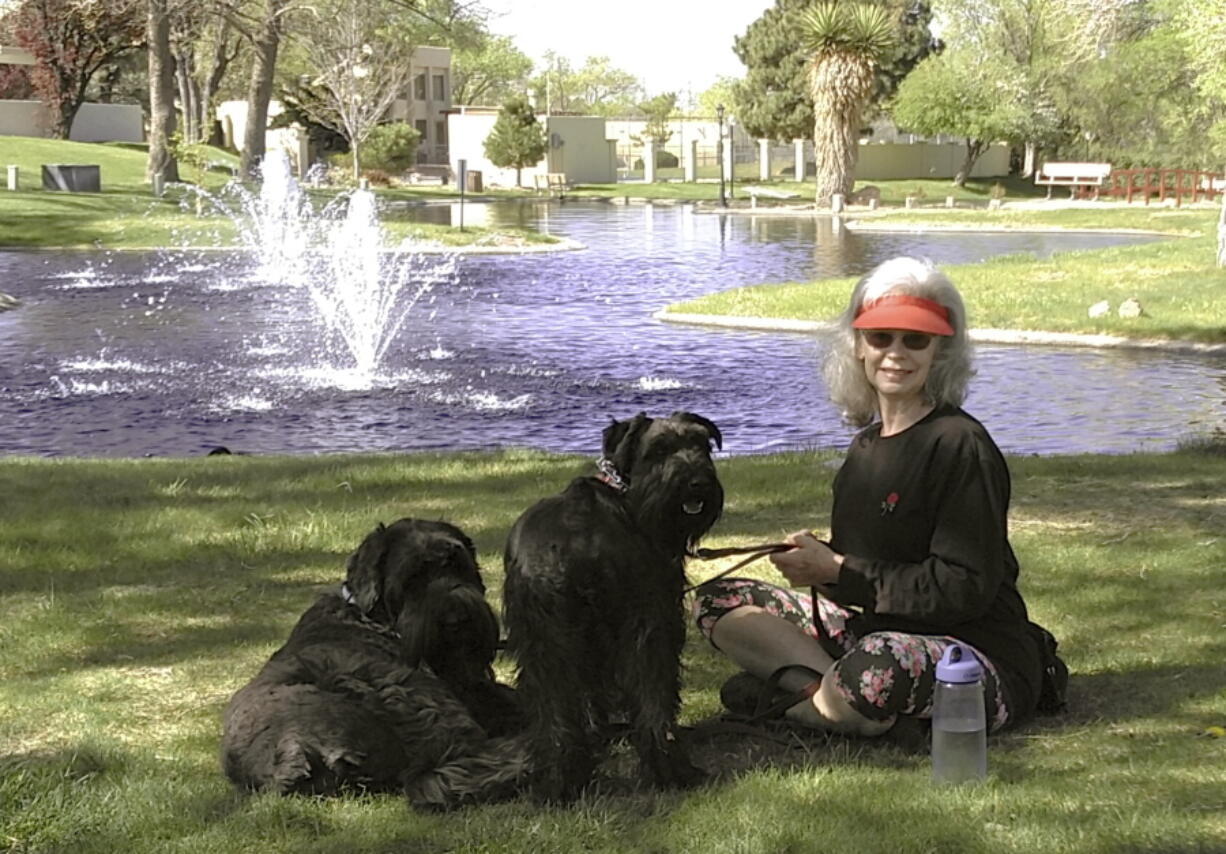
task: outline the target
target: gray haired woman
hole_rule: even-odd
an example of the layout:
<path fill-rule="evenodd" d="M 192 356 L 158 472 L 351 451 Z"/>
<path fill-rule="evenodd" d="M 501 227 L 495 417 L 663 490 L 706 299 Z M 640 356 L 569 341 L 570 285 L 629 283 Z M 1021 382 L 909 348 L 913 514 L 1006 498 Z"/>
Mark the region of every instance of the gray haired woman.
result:
<path fill-rule="evenodd" d="M 1004 458 L 983 426 L 960 408 L 973 370 L 963 299 L 948 278 L 927 261 L 904 257 L 883 262 L 856 284 L 823 368 L 832 399 L 851 423 L 861 427 L 834 482 L 829 542 L 806 530 L 787 537 L 793 549 L 771 556 L 789 588 L 750 579 L 723 579 L 700 587 L 694 608 L 698 626 L 711 643 L 747 671 L 726 682 L 720 696 L 729 710 L 748 715 L 780 714 L 805 725 L 873 737 L 930 718 L 937 661 L 953 641 L 971 649 L 982 665 L 991 731 L 1032 715 L 1040 689 L 1041 653 L 1029 631 L 1027 609 L 1017 589 L 1018 565 L 1006 534 L 1011 479 Z"/>

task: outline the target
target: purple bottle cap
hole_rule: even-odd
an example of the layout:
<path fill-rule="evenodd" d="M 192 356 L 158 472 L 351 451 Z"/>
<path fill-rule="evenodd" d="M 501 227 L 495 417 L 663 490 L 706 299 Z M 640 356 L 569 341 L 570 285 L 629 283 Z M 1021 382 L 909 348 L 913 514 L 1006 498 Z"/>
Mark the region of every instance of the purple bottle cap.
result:
<path fill-rule="evenodd" d="M 948 683 L 972 683 L 980 680 L 982 676 L 981 666 L 970 649 L 959 644 L 953 642 L 945 651 L 936 668 L 936 678 L 940 681 Z"/>

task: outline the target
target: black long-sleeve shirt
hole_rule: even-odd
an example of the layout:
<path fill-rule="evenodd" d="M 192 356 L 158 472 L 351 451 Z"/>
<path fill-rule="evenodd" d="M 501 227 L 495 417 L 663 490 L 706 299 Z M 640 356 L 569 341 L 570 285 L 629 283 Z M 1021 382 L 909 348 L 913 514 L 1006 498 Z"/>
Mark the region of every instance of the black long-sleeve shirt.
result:
<path fill-rule="evenodd" d="M 1007 516 L 1011 486 L 1006 461 L 984 427 L 958 407 L 939 407 L 911 427 L 893 436 L 881 437 L 879 422 L 858 433 L 834 482 L 831 546 L 846 556 L 831 597 L 841 605 L 859 607 L 862 615 L 852 623 L 857 635 L 879 630 L 950 635 L 973 645 L 997 666 L 1008 691 L 1014 717 L 1029 716 L 1038 697 L 1041 669 L 1039 651 L 1027 631 L 1028 615 L 1017 587 L 1018 563 L 1008 541 Z"/>

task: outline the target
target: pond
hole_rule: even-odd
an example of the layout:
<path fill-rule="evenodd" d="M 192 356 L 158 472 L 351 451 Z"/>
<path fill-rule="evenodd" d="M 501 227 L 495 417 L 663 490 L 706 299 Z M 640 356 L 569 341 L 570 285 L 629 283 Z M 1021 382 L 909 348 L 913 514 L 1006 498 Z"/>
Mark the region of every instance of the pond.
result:
<path fill-rule="evenodd" d="M 259 454 L 519 447 L 595 454 L 608 419 L 686 409 L 709 416 L 723 428 L 728 454 L 844 445 L 850 434 L 826 400 L 817 371 L 822 342 L 809 335 L 682 327 L 652 320 L 652 312 L 667 303 L 742 285 L 861 273 L 887 257 L 907 253 L 951 264 L 1015 252 L 1046 253 L 1135 242 L 1137 236 L 1066 234 L 870 234 L 832 228 L 830 219 L 710 214 L 688 206 L 567 202 L 469 204 L 465 221 L 527 224 L 583 243 L 582 251 L 419 260 L 441 279 L 412 306 L 374 374 L 356 379 L 345 355 L 324 345 L 331 335 L 307 292 L 290 284 L 269 283 L 249 253 L 0 252 L 1 288 L 25 301 L 22 309 L 0 314 L 0 453 L 95 456 L 193 456 L 217 445 Z M 1164 449 L 1226 421 L 1226 358 L 1137 351 L 981 346 L 967 408 L 988 426 L 1004 450 L 1017 453 L 1116 452 Z M 422 207 L 421 218 L 447 221 L 450 205 Z"/>

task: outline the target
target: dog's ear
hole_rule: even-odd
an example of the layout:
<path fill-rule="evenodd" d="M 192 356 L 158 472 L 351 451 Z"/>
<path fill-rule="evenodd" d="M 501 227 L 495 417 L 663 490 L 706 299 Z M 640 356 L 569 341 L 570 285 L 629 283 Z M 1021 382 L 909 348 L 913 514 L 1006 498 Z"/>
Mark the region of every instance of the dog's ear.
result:
<path fill-rule="evenodd" d="M 696 424 L 706 430 L 710 439 L 715 443 L 717 449 L 722 450 L 722 435 L 719 429 L 713 422 L 706 418 L 689 412 L 679 411 L 673 413 L 671 417 L 676 420 L 686 423 Z"/>
<path fill-rule="evenodd" d="M 347 562 L 347 571 L 346 584 L 360 610 L 365 614 L 369 614 L 381 598 L 383 590 L 385 560 L 387 548 L 387 528 L 381 521 L 374 530 L 366 536 L 358 548 L 350 556 Z"/>
<path fill-rule="evenodd" d="M 620 473 L 627 476 L 631 468 L 640 438 L 652 421 L 644 412 L 640 412 L 628 421 L 615 421 L 605 428 L 602 435 L 602 456 L 611 461 Z"/>

